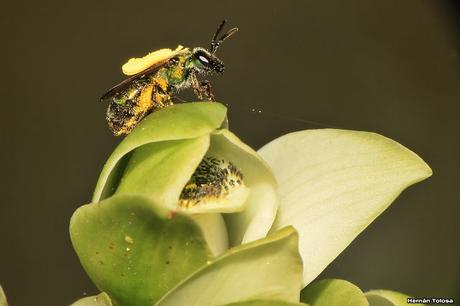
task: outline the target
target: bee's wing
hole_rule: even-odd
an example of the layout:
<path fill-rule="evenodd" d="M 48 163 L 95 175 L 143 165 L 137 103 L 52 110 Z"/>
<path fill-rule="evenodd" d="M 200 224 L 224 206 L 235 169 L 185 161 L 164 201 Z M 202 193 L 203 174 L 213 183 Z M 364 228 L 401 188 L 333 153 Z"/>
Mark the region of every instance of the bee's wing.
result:
<path fill-rule="evenodd" d="M 164 66 L 171 59 L 169 58 L 168 58 L 153 65 L 146 69 L 145 70 L 133 75 L 126 79 L 121 82 L 110 89 L 103 95 L 101 96 L 100 100 L 102 101 L 108 99 L 112 97 L 119 92 L 125 89 L 133 82 L 143 77 L 154 73 Z"/>

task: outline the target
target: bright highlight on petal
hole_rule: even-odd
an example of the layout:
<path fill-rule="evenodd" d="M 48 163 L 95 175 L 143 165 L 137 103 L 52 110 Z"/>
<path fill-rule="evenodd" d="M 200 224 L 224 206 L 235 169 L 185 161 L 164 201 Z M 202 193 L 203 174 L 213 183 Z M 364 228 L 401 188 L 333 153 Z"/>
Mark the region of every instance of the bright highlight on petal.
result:
<path fill-rule="evenodd" d="M 180 45 L 174 50 L 167 48 L 157 50 L 148 54 L 141 58 L 131 58 L 122 66 L 122 70 L 125 75 L 133 75 L 143 71 L 152 66 L 159 63 L 167 60 L 175 56 L 180 53 L 189 50 Z"/>
<path fill-rule="evenodd" d="M 292 224 L 298 231 L 300 238 L 300 251 L 304 264 L 304 285 L 309 283 L 350 244 L 352 240 L 372 222 L 378 215 L 384 211 L 405 188 L 430 176 L 432 172 L 426 163 L 414 153 L 396 142 L 380 135 L 366 132 L 327 129 L 296 132 L 280 137 L 260 149 L 259 153 L 271 166 L 279 185 L 280 206 L 273 230 Z"/>

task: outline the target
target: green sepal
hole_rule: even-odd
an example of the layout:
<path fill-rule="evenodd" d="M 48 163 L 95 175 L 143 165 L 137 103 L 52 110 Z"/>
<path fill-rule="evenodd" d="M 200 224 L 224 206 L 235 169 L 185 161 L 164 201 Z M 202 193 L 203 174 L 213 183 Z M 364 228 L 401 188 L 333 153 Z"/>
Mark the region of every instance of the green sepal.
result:
<path fill-rule="evenodd" d="M 305 303 L 307 303 L 311 306 L 370 306 L 363 292 L 355 285 L 347 281 L 339 279 L 326 279 L 311 283 L 301 291 L 301 296 L 300 300 Z"/>
<path fill-rule="evenodd" d="M 72 243 L 81 262 L 88 275 L 100 290 L 106 292 L 111 298 L 115 305 L 130 306 L 152 305 L 168 291 L 211 259 L 211 253 L 199 227 L 189 216 L 178 214 L 172 214 L 163 206 L 146 197 L 135 195 L 124 194 L 114 196 L 101 202 L 82 206 L 73 215 L 70 224 L 70 232 Z"/>

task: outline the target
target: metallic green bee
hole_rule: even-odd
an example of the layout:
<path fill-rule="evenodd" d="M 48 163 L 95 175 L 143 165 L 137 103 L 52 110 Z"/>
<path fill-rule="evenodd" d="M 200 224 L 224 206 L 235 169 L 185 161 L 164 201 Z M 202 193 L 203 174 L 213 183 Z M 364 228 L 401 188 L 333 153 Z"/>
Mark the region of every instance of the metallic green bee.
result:
<path fill-rule="evenodd" d="M 197 76 L 213 72 L 224 73 L 224 63 L 214 55 L 220 44 L 239 30 L 234 27 L 218 38 L 227 20 L 224 20 L 219 26 L 213 38 L 209 49 L 198 47 L 191 50 L 179 46 L 176 50 L 164 49 L 153 52 L 142 58 L 130 59 L 122 68 L 124 73 L 131 76 L 112 88 L 102 96 L 101 100 L 111 100 L 107 110 L 107 120 L 110 128 L 115 135 L 128 134 L 140 120 L 150 113 L 173 104 L 172 96 L 181 89 L 192 87 L 197 97 L 202 100 L 214 100 L 209 81 L 199 81 Z"/>

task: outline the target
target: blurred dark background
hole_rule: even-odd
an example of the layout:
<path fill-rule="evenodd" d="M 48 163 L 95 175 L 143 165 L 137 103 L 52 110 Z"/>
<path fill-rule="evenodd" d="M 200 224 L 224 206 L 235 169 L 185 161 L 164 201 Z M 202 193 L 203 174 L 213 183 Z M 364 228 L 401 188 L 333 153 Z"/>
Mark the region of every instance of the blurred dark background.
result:
<path fill-rule="evenodd" d="M 1 47 L 1 130 L 0 280 L 12 305 L 66 305 L 86 294 L 97 292 L 80 265 L 69 240 L 68 225 L 70 216 L 79 205 L 88 202 L 103 163 L 120 139 L 112 136 L 104 119 L 106 105 L 97 99 L 107 89 L 122 79 L 120 67 L 125 60 L 164 47 L 174 47 L 178 44 L 207 47 L 217 24 L 225 17 L 241 31 L 224 44 L 218 52 L 228 68 L 225 75 L 211 79 L 216 97 L 229 105 L 230 127 L 245 141 L 256 148 L 285 133 L 301 129 L 331 127 L 374 131 L 395 139 L 416 152 L 430 164 L 434 171 L 433 177 L 409 189 L 341 255 L 321 276 L 348 279 L 364 289 L 389 288 L 417 296 L 460 297 L 460 211 L 459 176 L 460 168 L 459 5 L 454 1 L 389 0 L 267 1 L 46 1 L 11 1 L 3 3 L 0 15 Z"/>

